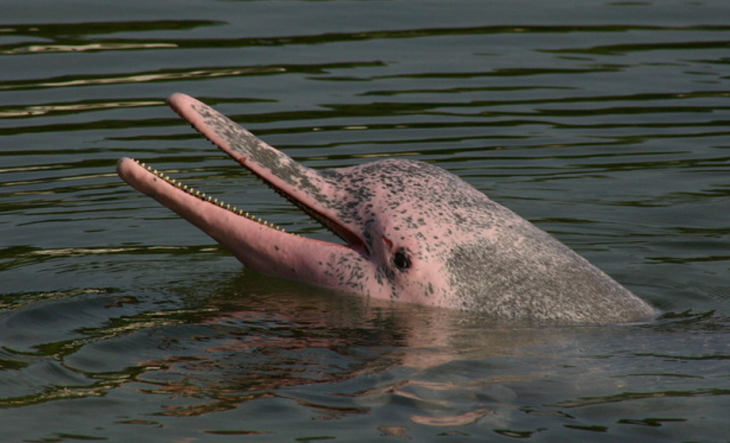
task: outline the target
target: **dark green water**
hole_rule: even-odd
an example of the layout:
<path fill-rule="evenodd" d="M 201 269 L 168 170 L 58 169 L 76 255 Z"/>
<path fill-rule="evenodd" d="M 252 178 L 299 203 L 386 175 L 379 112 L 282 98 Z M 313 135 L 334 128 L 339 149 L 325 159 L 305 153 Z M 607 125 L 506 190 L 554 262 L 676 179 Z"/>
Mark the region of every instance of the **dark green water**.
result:
<path fill-rule="evenodd" d="M 723 0 L 647 2 L 580 1 L 222 1 L 102 2 L 8 1 L 0 5 L 0 433 L 3 441 L 387 441 L 627 441 L 728 442 L 730 432 L 730 110 L 730 4 Z M 368 302 L 248 272 L 204 234 L 122 183 L 113 172 L 117 158 L 132 155 L 292 231 L 329 239 L 326 232 L 254 180 L 195 133 L 163 104 L 166 96 L 182 91 L 208 102 L 298 160 L 315 167 L 352 166 L 376 157 L 403 156 L 428 161 L 448 169 L 557 237 L 666 314 L 651 324 L 609 328 L 509 329 L 471 324 L 447 312 Z"/>

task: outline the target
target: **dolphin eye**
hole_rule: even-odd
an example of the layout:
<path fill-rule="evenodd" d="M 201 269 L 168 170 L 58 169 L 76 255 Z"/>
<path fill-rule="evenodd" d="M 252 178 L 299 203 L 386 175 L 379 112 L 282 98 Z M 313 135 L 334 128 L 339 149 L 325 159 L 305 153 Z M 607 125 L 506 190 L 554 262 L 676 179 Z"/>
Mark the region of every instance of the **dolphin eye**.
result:
<path fill-rule="evenodd" d="M 404 271 L 410 268 L 411 262 L 408 256 L 402 251 L 397 251 L 393 257 L 393 263 L 399 270 Z"/>

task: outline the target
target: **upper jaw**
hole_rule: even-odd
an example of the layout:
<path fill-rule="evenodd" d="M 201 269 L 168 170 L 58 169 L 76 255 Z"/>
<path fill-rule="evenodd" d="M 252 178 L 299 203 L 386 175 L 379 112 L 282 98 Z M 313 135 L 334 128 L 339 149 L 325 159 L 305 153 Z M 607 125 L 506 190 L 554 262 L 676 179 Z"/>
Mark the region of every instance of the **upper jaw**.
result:
<path fill-rule="evenodd" d="M 368 254 L 368 248 L 356 226 L 341 221 L 332 203 L 333 197 L 339 192 L 337 183 L 327 179 L 320 173 L 297 162 L 282 152 L 272 147 L 243 128 L 224 115 L 203 103 L 184 94 L 177 93 L 170 96 L 167 102 L 172 109 L 211 142 L 254 174 L 278 193 L 343 240 L 355 250 L 364 255 Z"/>

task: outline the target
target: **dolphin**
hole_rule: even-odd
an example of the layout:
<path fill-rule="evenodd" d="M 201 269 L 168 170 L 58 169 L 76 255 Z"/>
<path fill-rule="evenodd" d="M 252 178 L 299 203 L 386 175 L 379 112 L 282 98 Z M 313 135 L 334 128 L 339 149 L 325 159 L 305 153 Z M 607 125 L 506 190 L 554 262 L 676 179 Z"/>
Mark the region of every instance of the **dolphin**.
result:
<path fill-rule="evenodd" d="M 204 136 L 282 196 L 343 240 L 343 244 L 323 241 L 289 233 L 193 189 L 132 158 L 119 159 L 117 173 L 128 184 L 180 215 L 232 252 L 245 267 L 266 274 L 299 281 L 374 298 L 470 311 L 496 321 L 561 324 L 601 324 L 649 321 L 656 310 L 547 233 L 491 199 L 455 175 L 425 162 L 400 159 L 386 159 L 345 168 L 314 170 L 303 165 L 258 138 L 222 114 L 194 98 L 178 93 L 167 98 L 169 106 Z"/>

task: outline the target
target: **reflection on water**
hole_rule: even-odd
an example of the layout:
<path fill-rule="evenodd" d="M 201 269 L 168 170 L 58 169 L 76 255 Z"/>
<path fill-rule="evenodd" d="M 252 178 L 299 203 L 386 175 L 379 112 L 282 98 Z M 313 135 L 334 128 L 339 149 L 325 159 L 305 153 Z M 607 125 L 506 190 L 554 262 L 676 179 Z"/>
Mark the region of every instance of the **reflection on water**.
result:
<path fill-rule="evenodd" d="M 442 429 L 492 429 L 501 435 L 526 437 L 561 426 L 570 430 L 612 432 L 616 427 L 635 426 L 666 427 L 676 423 L 692 422 L 688 429 L 700 430 L 693 419 L 713 413 L 701 405 L 686 409 L 692 400 L 718 397 L 717 404 L 725 404 L 729 390 L 716 386 L 725 373 L 726 354 L 716 355 L 701 350 L 724 346 L 725 337 L 726 321 L 710 315 L 676 315 L 655 325 L 589 328 L 490 328 L 451 311 L 411 307 L 331 294 L 284 283 L 273 289 L 267 277 L 240 275 L 206 294 L 188 295 L 185 306 L 133 313 L 143 303 L 138 297 L 113 295 L 114 290 L 83 294 L 66 293 L 45 301 L 54 306 L 52 315 L 37 304 L 14 309 L 3 317 L 3 331 L 27 323 L 50 332 L 58 324 L 74 325 L 64 336 L 7 336 L 0 360 L 6 372 L 0 380 L 6 394 L 0 403 L 3 408 L 27 407 L 63 400 L 105 397 L 130 388 L 153 403 L 145 423 L 167 426 L 172 418 L 200 417 L 257 406 L 257 402 L 280 403 L 309 410 L 315 420 L 363 420 L 386 434 L 416 438 L 420 435 L 434 435 L 427 428 Z M 265 417 L 246 421 L 245 430 L 257 435 L 282 433 Z M 691 351 L 677 355 L 675 339 L 692 340 Z M 45 379 L 42 390 L 17 380 Z M 241 428 L 206 430 L 237 433 Z M 703 334 L 688 335 L 688 324 Z M 245 280 L 248 291 L 237 290 Z M 377 418 L 388 410 L 389 419 Z M 119 413 L 120 404 L 109 406 Z"/>
<path fill-rule="evenodd" d="M 592 2 L 569 7 L 552 1 L 476 5 L 471 2 L 217 2 L 197 0 L 185 4 L 127 2 L 123 11 L 113 4 L 63 9 L 55 2 L 7 3 L 0 21 L 0 369 L 0 428 L 8 441 L 140 440 L 227 440 L 234 435 L 273 441 L 408 439 L 427 442 L 435 438 L 670 441 L 725 441 L 728 427 L 721 412 L 728 408 L 728 179 L 730 136 L 727 4 L 718 0 L 668 4 Z M 666 313 L 653 324 L 606 328 L 534 329 L 487 324 L 452 313 L 343 297 L 242 271 L 229 254 L 196 230 L 121 183 L 113 172 L 118 157 L 138 157 L 221 199 L 306 236 L 330 239 L 329 234 L 272 194 L 193 133 L 163 104 L 166 96 L 178 90 L 205 100 L 298 160 L 314 167 L 344 167 L 386 156 L 408 156 L 446 168 L 556 236 Z"/>
<path fill-rule="evenodd" d="M 55 105 L 51 104 L 45 105 L 0 109 L 0 117 L 4 118 L 19 117 L 25 118 L 53 113 L 75 113 L 89 111 L 96 111 L 106 109 L 132 107 L 159 106 L 163 101 L 124 101 L 126 102 L 102 103 L 83 103 Z"/>

